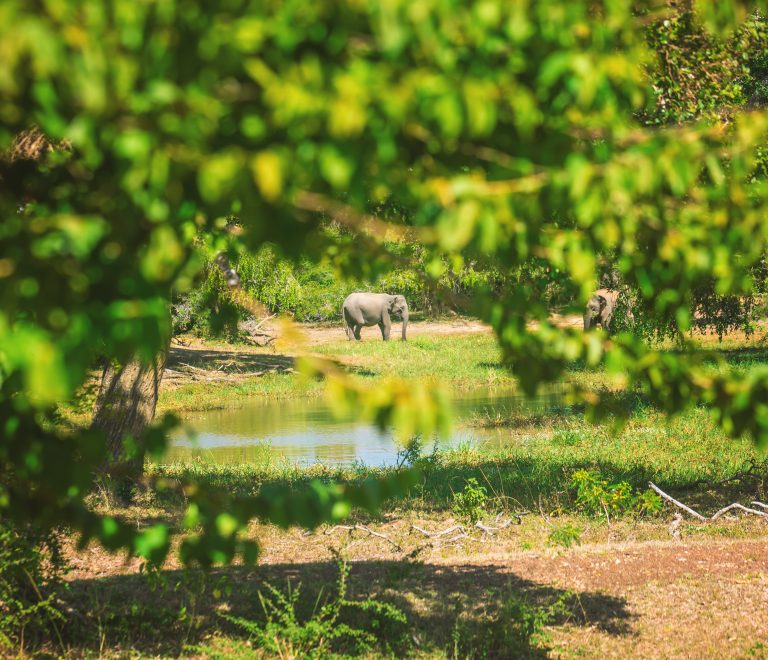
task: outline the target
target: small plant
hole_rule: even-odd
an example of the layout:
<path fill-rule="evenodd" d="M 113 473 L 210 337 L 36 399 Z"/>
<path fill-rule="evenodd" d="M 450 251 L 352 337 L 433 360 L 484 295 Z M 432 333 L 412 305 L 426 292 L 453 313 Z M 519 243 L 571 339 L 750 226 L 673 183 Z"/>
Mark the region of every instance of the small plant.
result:
<path fill-rule="evenodd" d="M 412 466 L 416 464 L 421 457 L 423 446 L 421 436 L 417 435 L 409 440 L 397 453 L 397 466 L 401 467 L 405 465 Z"/>
<path fill-rule="evenodd" d="M 485 513 L 487 508 L 489 498 L 485 487 L 480 485 L 475 477 L 466 480 L 464 490 L 453 494 L 453 511 L 458 517 L 463 518 L 474 524 L 481 520 Z"/>
<path fill-rule="evenodd" d="M 583 528 L 570 524 L 565 524 L 554 529 L 549 535 L 547 544 L 551 546 L 561 546 L 567 548 L 580 544 L 581 536 L 583 532 Z"/>
<path fill-rule="evenodd" d="M 341 561 L 336 595 L 311 613 L 305 620 L 298 614 L 301 592 L 300 585 L 283 592 L 267 583 L 267 593 L 259 592 L 260 603 L 266 620 L 259 622 L 244 618 L 222 615 L 227 620 L 248 632 L 253 646 L 270 655 L 281 657 L 302 657 L 319 658 L 338 653 L 349 654 L 370 654 L 379 649 L 389 654 L 396 653 L 401 654 L 409 647 L 408 623 L 404 613 L 393 605 L 370 598 L 362 601 L 351 601 L 346 598 L 349 566 Z"/>
<path fill-rule="evenodd" d="M 663 503 L 661 497 L 651 490 L 647 489 L 635 497 L 633 509 L 640 515 L 655 515 L 661 511 Z"/>
<path fill-rule="evenodd" d="M 604 514 L 608 518 L 630 512 L 642 515 L 657 513 L 661 508 L 661 498 L 650 490 L 635 494 L 631 485 L 625 481 L 612 484 L 596 471 L 581 470 L 575 471 L 572 477 L 571 486 L 576 489 L 576 503 L 578 507 L 591 514 L 596 515 Z"/>

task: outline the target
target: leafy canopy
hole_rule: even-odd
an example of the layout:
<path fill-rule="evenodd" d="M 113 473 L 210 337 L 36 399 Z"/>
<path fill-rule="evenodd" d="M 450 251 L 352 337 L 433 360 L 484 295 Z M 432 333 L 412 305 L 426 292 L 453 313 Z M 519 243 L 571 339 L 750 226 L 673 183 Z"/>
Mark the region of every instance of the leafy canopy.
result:
<path fill-rule="evenodd" d="M 599 256 L 612 253 L 623 281 L 638 290 L 659 319 L 672 319 L 684 331 L 690 327 L 691 292 L 705 281 L 720 295 L 748 295 L 752 287 L 751 269 L 767 251 L 766 183 L 754 174 L 768 116 L 755 111 L 730 121 L 648 129 L 640 120 L 655 99 L 645 70 L 654 62 L 642 28 L 666 18 L 670 8 L 624 0 L 482 0 L 259 2 L 6 0 L 0 7 L 0 148 L 12 148 L 15 137 L 35 124 L 55 145 L 40 160 L 6 157 L 0 166 L 0 446 L 2 514 L 51 524 L 68 523 L 112 548 L 126 547 L 158 560 L 169 550 L 169 531 L 161 526 L 140 533 L 116 519 L 97 517 L 81 504 L 95 467 L 104 459 L 102 439 L 93 431 L 54 431 L 53 410 L 81 386 L 97 353 L 119 358 L 154 355 L 167 336 L 169 291 L 187 288 L 200 267 L 192 243 L 202 240 L 213 254 L 276 245 L 285 253 L 327 254 L 340 267 L 363 275 L 394 261 L 384 245 L 400 236 L 426 246 L 430 276 L 479 256 L 512 272 L 533 261 L 566 277 L 584 302 L 596 284 Z M 670 413 L 703 402 L 727 432 L 768 440 L 768 372 L 755 371 L 746 376 L 704 368 L 702 356 L 689 346 L 675 353 L 648 347 L 626 333 L 613 338 L 554 327 L 532 285 L 523 282 L 500 295 L 480 297 L 476 309 L 495 327 L 507 363 L 528 392 L 555 378 L 574 360 L 607 364 Z M 309 525 L 343 515 L 353 503 L 371 506 L 408 483 L 406 473 L 353 489 L 316 485 L 307 493 L 267 492 L 242 500 L 187 484 L 190 527 L 200 531 L 181 548 L 184 560 L 210 563 L 256 552 L 239 534 L 250 517 Z M 375 418 L 419 434 L 444 425 L 444 409 L 427 389 L 415 393 L 395 383 L 374 401 L 343 376 L 330 373 L 338 399 L 352 409 L 360 399 Z M 751 4 L 699 1 L 696 5 L 702 28 L 723 35 L 754 14 Z M 407 222 L 368 214 L 389 198 L 411 211 Z M 316 229 L 328 217 L 352 231 L 329 244 Z M 163 425 L 145 440 L 152 451 L 163 448 Z M 238 217 L 240 232 L 226 231 L 231 215 Z M 599 393 L 580 392 L 590 404 L 599 404 Z"/>

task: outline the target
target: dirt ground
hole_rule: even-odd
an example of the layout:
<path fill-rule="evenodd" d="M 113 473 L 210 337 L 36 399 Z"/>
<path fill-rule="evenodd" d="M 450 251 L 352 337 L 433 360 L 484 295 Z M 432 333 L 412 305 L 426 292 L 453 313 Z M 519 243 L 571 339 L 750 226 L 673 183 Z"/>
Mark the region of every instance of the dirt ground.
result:
<path fill-rule="evenodd" d="M 424 336 L 469 334 L 482 333 L 491 333 L 493 329 L 489 325 L 478 320 L 466 317 L 456 316 L 434 321 L 411 321 L 407 328 L 407 337 L 412 338 Z M 344 328 L 341 323 L 336 325 L 295 324 L 298 331 L 313 345 L 345 340 L 346 336 Z M 582 327 L 582 318 L 577 315 L 562 315 L 554 314 L 551 320 L 557 325 L 563 327 Z M 376 326 L 363 329 L 363 337 L 369 339 L 380 339 L 380 334 Z M 280 335 L 280 325 L 276 322 L 268 322 L 261 329 Z M 184 342 L 191 347 L 204 344 L 192 337 L 185 337 Z M 392 337 L 399 337 L 399 323 L 395 322 L 393 326 Z"/>

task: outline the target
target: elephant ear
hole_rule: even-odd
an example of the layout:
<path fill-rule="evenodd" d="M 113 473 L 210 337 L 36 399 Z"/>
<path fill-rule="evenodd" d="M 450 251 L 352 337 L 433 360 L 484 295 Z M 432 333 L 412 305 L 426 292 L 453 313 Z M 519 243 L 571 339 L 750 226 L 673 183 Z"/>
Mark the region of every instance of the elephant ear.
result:
<path fill-rule="evenodd" d="M 599 303 L 600 309 L 600 311 L 603 311 L 607 305 L 608 304 L 608 300 L 603 296 L 598 294 L 596 297 L 597 297 Z"/>

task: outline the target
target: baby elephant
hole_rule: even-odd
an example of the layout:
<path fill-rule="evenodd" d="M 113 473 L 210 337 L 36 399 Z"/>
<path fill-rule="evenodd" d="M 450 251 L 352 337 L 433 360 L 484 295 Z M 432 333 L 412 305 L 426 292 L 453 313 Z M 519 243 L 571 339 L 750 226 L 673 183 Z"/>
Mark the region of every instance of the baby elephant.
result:
<path fill-rule="evenodd" d="M 598 289 L 589 300 L 583 318 L 585 331 L 599 324 L 605 330 L 609 331 L 614 313 L 616 309 L 619 292 L 614 290 L 606 289 Z"/>
<path fill-rule="evenodd" d="M 363 326 L 369 326 L 378 325 L 382 333 L 383 340 L 388 341 L 390 337 L 392 315 L 402 318 L 402 340 L 406 341 L 406 328 L 409 316 L 408 308 L 405 298 L 401 295 L 392 295 L 381 293 L 352 293 L 345 300 L 342 307 L 342 313 L 345 323 L 348 340 L 354 339 L 361 340 L 360 331 Z"/>

